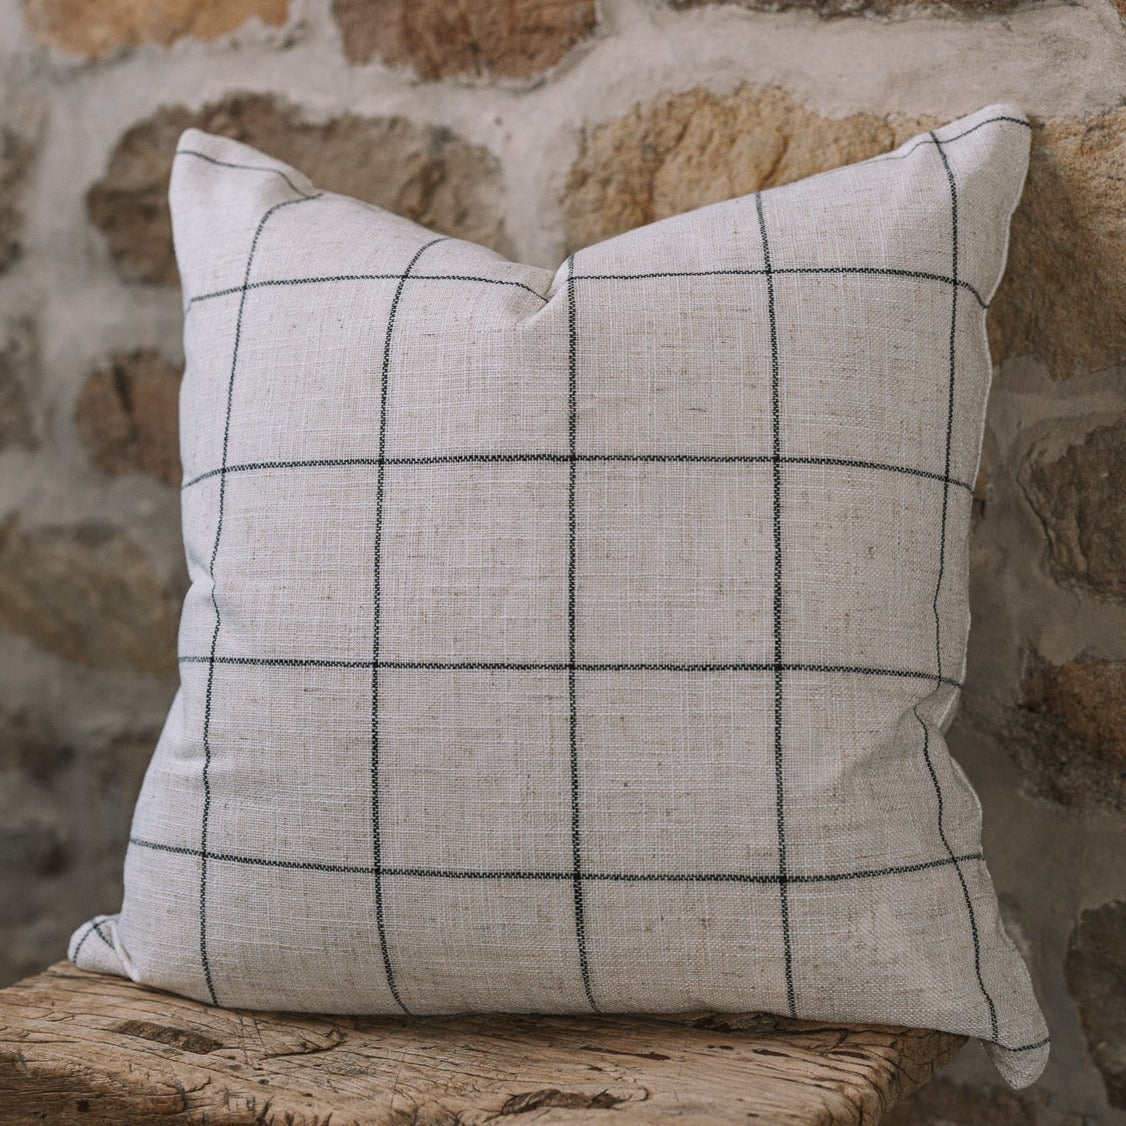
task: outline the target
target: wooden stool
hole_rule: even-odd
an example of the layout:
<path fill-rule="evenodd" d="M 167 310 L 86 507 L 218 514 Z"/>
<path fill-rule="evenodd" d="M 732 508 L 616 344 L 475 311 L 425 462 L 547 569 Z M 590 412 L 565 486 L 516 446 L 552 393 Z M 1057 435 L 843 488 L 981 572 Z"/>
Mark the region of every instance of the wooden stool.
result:
<path fill-rule="evenodd" d="M 317 1017 L 213 1008 L 112 977 L 83 972 L 63 961 L 0 992 L 0 1124 L 113 1123 L 117 1126 L 268 1123 L 306 1126 L 468 1126 L 501 1118 L 540 1123 L 759 1123 L 783 1126 L 874 1126 L 892 1105 L 924 1083 L 961 1047 L 964 1038 L 940 1032 L 808 1022 L 763 1015 L 591 1016 Z"/>

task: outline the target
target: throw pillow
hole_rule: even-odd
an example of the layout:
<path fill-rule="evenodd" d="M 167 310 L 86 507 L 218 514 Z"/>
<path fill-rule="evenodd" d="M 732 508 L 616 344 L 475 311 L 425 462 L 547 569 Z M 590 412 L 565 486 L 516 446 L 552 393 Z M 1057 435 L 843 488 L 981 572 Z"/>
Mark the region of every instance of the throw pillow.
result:
<path fill-rule="evenodd" d="M 966 667 L 968 526 L 991 373 L 983 316 L 1003 270 L 1009 220 L 1025 177 L 1030 128 L 1016 109 L 994 105 L 872 160 L 654 223 L 574 253 L 553 274 L 315 187 L 297 171 L 233 141 L 188 130 L 178 147 L 170 196 L 184 294 L 186 370 L 181 393 L 184 540 L 191 579 L 179 635 L 180 685 L 136 805 L 121 912 L 81 926 L 69 947 L 73 962 L 223 1006 L 356 1013 L 762 1010 L 817 1019 L 935 1027 L 982 1039 L 1011 1084 L 1030 1083 L 1046 1063 L 1047 1035 L 1024 964 L 1003 926 L 981 848 L 979 800 L 943 742 Z"/>

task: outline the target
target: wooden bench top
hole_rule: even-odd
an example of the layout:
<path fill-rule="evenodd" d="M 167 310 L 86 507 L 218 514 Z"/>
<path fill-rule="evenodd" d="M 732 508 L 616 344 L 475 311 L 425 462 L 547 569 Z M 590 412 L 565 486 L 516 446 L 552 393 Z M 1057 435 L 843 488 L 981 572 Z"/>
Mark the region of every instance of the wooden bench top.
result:
<path fill-rule="evenodd" d="M 547 1017 L 504 1015 L 409 1018 L 323 1017 L 217 1009 L 113 977 L 81 972 L 65 962 L 0 991 L 0 1124 L 111 1123 L 138 1126 L 273 1124 L 292 1126 L 469 1126 L 491 1122 L 532 1123 L 756 1123 L 786 1126 L 875 1126 L 888 1108 L 929 1079 L 963 1044 L 963 1038 L 940 1032 L 798 1021 L 758 1014 Z"/>

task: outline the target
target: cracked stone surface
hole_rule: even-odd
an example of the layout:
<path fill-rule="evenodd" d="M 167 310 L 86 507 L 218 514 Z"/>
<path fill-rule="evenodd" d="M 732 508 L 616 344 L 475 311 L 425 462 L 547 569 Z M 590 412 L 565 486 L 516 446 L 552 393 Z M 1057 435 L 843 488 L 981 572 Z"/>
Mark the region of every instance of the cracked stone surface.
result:
<path fill-rule="evenodd" d="M 12 516 L 0 526 L 0 626 L 70 660 L 99 669 L 129 669 L 164 678 L 176 674 L 176 637 L 180 592 L 170 591 L 158 578 L 147 556 L 124 532 L 105 524 L 90 522 L 72 525 L 26 526 Z"/>
<path fill-rule="evenodd" d="M 1013 220 L 1008 265 L 990 311 L 990 335 L 995 360 L 1031 353 L 1043 359 L 1056 379 L 1101 369 L 1126 359 L 1126 318 L 1119 314 L 1126 305 L 1126 270 L 1122 269 L 1126 245 L 1126 107 L 1086 119 L 1035 122 L 1028 180 Z"/>

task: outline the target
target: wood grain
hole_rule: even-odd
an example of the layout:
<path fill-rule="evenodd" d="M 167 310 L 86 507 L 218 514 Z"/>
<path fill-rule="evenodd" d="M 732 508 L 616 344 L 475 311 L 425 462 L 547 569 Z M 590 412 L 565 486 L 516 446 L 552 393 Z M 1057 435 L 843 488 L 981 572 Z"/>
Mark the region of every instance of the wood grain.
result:
<path fill-rule="evenodd" d="M 0 992 L 0 1124 L 128 1123 L 134 1126 L 281 1124 L 288 1126 L 467 1126 L 496 1122 L 527 1123 L 757 1123 L 772 1126 L 875 1126 L 888 1108 L 922 1084 L 961 1047 L 963 1038 L 940 1032 L 798 1021 L 759 1014 L 557 1017 L 502 1015 L 407 1018 L 317 1017 L 213 1008 L 113 977 L 83 972 L 63 962 Z"/>

